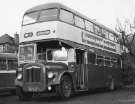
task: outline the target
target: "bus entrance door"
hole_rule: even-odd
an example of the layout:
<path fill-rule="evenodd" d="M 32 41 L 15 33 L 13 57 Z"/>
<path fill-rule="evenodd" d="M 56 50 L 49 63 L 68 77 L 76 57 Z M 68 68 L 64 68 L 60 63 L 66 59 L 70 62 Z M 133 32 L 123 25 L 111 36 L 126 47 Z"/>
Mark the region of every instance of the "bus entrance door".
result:
<path fill-rule="evenodd" d="M 83 50 L 76 50 L 76 60 L 78 68 L 77 69 L 77 85 L 80 90 L 86 90 L 87 89 L 88 81 L 88 74 L 86 65 L 86 61 L 85 58 L 86 60 L 85 55 L 85 51 Z"/>

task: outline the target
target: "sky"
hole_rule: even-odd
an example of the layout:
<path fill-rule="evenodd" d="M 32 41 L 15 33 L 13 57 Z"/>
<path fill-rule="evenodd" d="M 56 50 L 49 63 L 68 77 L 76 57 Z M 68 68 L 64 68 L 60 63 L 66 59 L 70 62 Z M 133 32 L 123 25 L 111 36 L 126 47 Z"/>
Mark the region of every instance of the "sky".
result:
<path fill-rule="evenodd" d="M 0 14 L 1 12 L 0 19 L 0 36 L 6 33 L 12 36 L 13 36 L 14 33 L 20 33 L 22 20 L 23 15 L 26 10 L 34 6 L 35 6 L 46 3 L 54 2 L 58 2 L 63 4 L 85 15 L 90 18 L 95 20 L 100 23 L 114 30 L 115 30 L 118 18 L 121 22 L 122 21 L 126 19 L 130 19 L 129 20 L 132 24 L 135 16 L 135 0 L 1 0 L 0 3 Z"/>

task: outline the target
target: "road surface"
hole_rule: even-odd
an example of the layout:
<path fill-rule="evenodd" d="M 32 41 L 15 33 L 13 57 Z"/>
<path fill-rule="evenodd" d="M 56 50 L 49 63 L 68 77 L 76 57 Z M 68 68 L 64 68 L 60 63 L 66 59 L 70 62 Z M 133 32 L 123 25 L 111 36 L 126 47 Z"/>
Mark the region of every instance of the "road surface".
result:
<path fill-rule="evenodd" d="M 32 99 L 29 101 L 19 101 L 15 95 L 7 94 L 0 94 L 0 104 L 135 104 L 135 87 L 125 87 L 127 88 L 119 89 L 114 91 L 108 92 L 110 91 L 95 91 L 91 93 L 89 93 L 91 92 L 87 93 L 74 95 L 71 99 L 64 101 L 59 100 L 61 99 L 57 99 L 57 98 L 52 96 L 52 97 L 43 96 L 41 97 L 36 97 Z"/>

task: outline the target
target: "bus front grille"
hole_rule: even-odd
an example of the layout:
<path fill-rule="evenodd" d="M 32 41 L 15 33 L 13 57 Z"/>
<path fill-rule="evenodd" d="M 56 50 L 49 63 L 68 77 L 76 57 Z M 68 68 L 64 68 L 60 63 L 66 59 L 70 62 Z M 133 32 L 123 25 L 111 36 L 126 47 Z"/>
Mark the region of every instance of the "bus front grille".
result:
<path fill-rule="evenodd" d="M 33 68 L 29 69 L 26 69 L 25 72 L 25 79 L 24 77 L 25 81 L 26 82 L 40 82 L 41 69 L 39 68 Z"/>

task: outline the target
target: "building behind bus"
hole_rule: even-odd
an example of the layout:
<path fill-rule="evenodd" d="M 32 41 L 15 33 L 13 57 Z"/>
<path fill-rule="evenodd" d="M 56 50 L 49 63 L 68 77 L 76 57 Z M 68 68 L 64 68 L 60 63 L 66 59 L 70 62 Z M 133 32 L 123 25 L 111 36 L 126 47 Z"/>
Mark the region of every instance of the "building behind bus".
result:
<path fill-rule="evenodd" d="M 16 75 L 16 71 L 18 67 L 17 54 L 18 49 L 18 45 L 14 38 L 7 34 L 5 34 L 1 36 L 0 39 L 0 92 L 7 91 L 11 92 L 15 92 L 15 87 L 14 82 Z"/>

